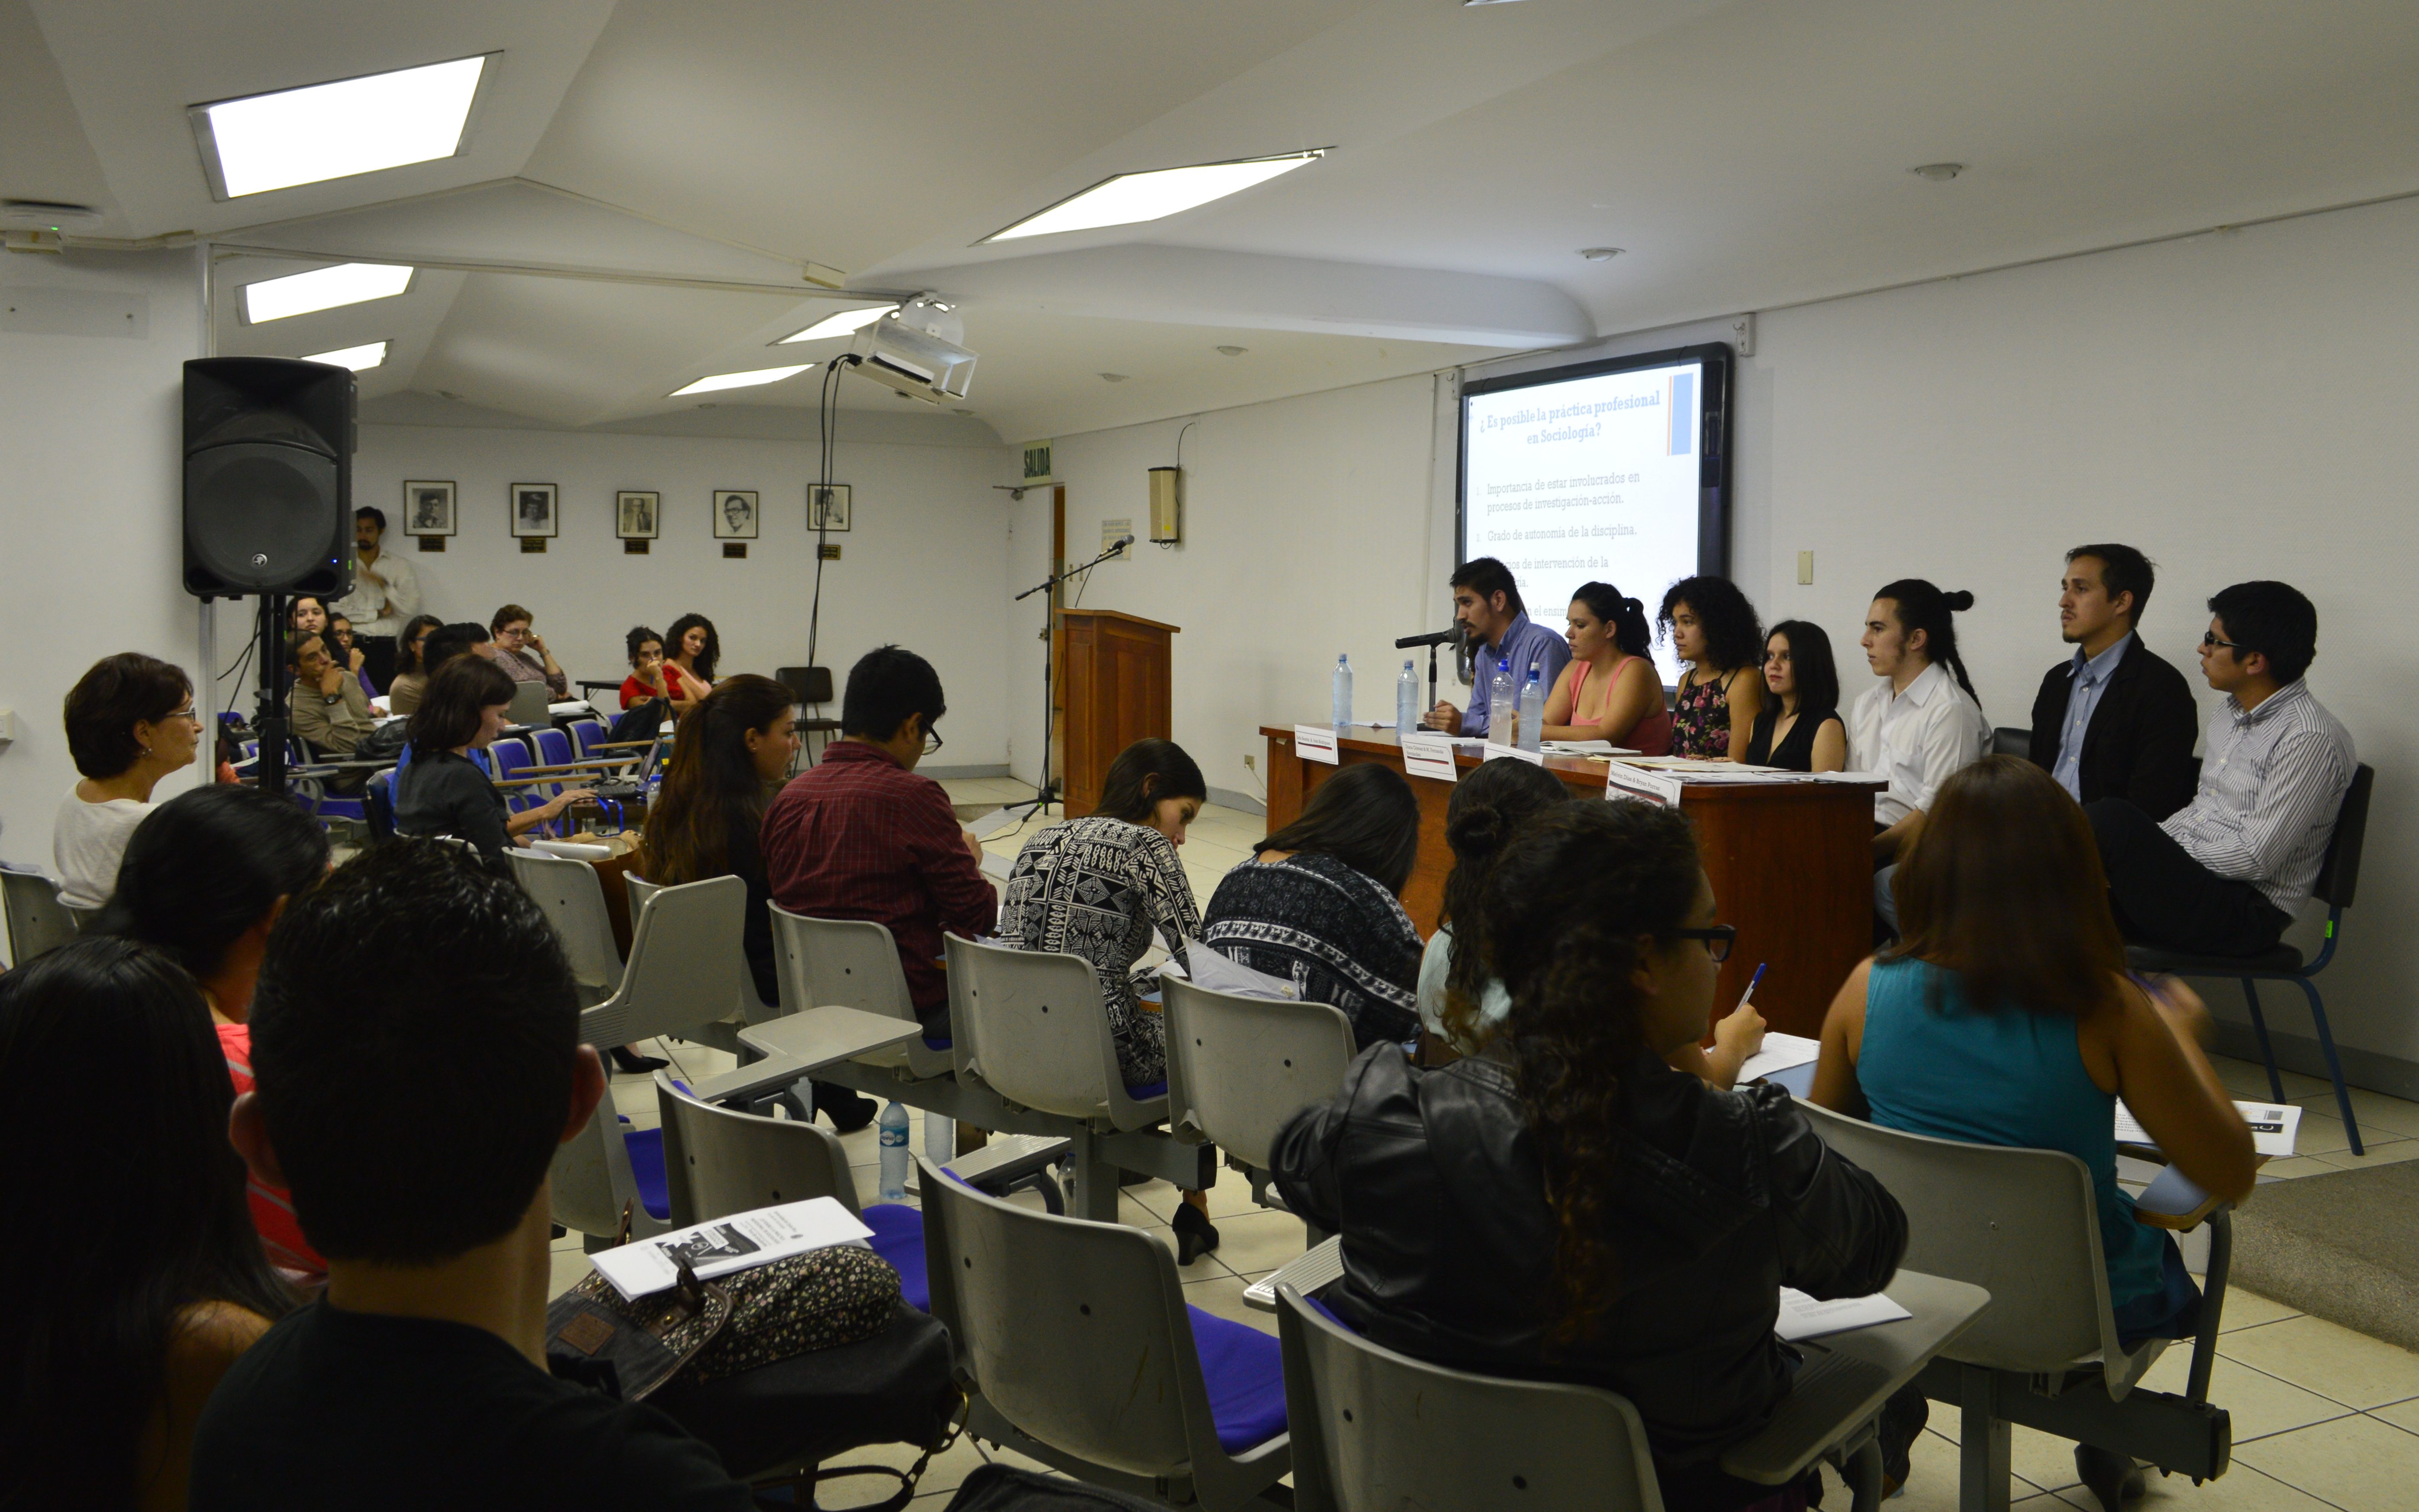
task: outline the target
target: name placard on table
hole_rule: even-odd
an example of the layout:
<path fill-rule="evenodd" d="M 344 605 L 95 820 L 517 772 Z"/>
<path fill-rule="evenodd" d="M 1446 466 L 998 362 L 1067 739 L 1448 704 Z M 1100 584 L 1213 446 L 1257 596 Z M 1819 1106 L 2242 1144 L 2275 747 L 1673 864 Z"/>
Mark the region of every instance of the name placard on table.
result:
<path fill-rule="evenodd" d="M 1453 737 L 1441 733 L 1410 734 L 1398 737 L 1407 776 L 1426 778 L 1449 783 L 1457 781 L 1457 768 L 1455 759 L 1455 742 Z"/>
<path fill-rule="evenodd" d="M 1517 747 L 1487 741 L 1483 748 L 1482 761 L 1489 761 L 1497 759 L 1510 759 L 1525 762 L 1534 765 L 1543 766 L 1544 758 L 1541 752 L 1530 751 Z"/>
<path fill-rule="evenodd" d="M 1328 727 L 1298 724 L 1294 727 L 1295 748 L 1302 759 L 1317 761 L 1329 764 L 1339 764 L 1337 750 L 1337 732 Z"/>
<path fill-rule="evenodd" d="M 1677 808 L 1681 805 L 1684 783 L 1679 776 L 1629 765 L 1616 760 L 1608 764 L 1607 800 L 1628 799 L 1664 807 Z"/>

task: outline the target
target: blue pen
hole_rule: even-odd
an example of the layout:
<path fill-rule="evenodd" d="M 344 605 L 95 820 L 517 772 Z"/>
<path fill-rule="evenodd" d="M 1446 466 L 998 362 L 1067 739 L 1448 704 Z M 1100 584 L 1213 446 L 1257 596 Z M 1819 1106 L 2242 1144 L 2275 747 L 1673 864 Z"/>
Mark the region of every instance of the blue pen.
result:
<path fill-rule="evenodd" d="M 1753 995 L 1769 963 L 1760 963 L 1749 985 L 1740 1001 L 1740 1007 L 1747 1006 L 1751 1000 Z"/>

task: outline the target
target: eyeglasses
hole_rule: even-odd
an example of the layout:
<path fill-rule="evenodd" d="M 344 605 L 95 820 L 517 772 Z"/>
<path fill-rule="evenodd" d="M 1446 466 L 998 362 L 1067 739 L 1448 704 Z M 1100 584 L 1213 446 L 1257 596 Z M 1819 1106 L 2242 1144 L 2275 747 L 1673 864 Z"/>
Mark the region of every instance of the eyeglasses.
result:
<path fill-rule="evenodd" d="M 2244 649 L 2238 643 L 2219 639 L 2213 631 L 2204 632 L 2200 644 L 2203 649 L 2222 648 L 2237 650 Z"/>
<path fill-rule="evenodd" d="M 163 717 L 169 719 L 183 719 L 199 725 L 200 721 L 194 708 L 191 703 L 179 709 L 172 712 Z"/>
<path fill-rule="evenodd" d="M 938 752 L 945 743 L 936 729 L 928 728 L 925 733 L 923 754 L 929 755 Z"/>
<path fill-rule="evenodd" d="M 1734 947 L 1737 931 L 1734 926 L 1718 924 L 1702 928 L 1682 928 L 1672 932 L 1678 938 L 1701 940 L 1704 942 L 1707 954 L 1717 964 L 1726 961 Z"/>

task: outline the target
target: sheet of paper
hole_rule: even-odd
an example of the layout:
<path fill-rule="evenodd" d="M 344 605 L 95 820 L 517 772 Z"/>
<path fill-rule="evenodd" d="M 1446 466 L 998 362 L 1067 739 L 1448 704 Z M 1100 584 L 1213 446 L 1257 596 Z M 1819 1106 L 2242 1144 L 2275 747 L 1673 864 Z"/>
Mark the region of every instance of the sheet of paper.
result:
<path fill-rule="evenodd" d="M 1400 739 L 1407 775 L 1430 779 L 1450 783 L 1457 780 L 1454 741 L 1441 733 L 1405 736 Z"/>
<path fill-rule="evenodd" d="M 1628 748 L 1616 747 L 1611 742 L 1603 740 L 1579 740 L 1576 741 L 1546 741 L 1542 743 L 1547 753 L 1580 756 L 1589 755 L 1615 755 L 1637 756 L 1639 752 Z"/>
<path fill-rule="evenodd" d="M 1765 1033 L 1761 1049 L 1742 1065 L 1737 1079 L 1740 1085 L 1819 1059 L 1820 1043 L 1818 1040 L 1775 1031 Z"/>
<path fill-rule="evenodd" d="M 592 1265 L 627 1301 L 671 1288 L 678 1280 L 677 1259 L 685 1254 L 700 1279 L 711 1279 L 831 1245 L 865 1242 L 872 1232 L 836 1198 L 827 1196 L 735 1214 L 592 1255 Z"/>
<path fill-rule="evenodd" d="M 1781 1340 L 1795 1342 L 1910 1318 L 1911 1313 L 1881 1292 L 1857 1298 L 1818 1301 L 1796 1289 L 1780 1288 L 1780 1308 L 1774 1331 Z"/>
<path fill-rule="evenodd" d="M 1514 746 L 1503 745 L 1488 741 L 1483 747 L 1482 760 L 1509 759 L 1525 762 L 1534 765 L 1543 765 L 1543 756 L 1541 752 L 1532 752 Z"/>
<path fill-rule="evenodd" d="M 1615 761 L 1608 764 L 1608 783 L 1605 795 L 1609 799 L 1627 799 L 1673 808 L 1680 807 L 1684 783 L 1678 776 L 1644 769 L 1626 762 Z"/>
<path fill-rule="evenodd" d="M 1300 758 L 1339 765 L 1336 745 L 1337 735 L 1335 731 L 1328 727 L 1298 724 L 1294 728 L 1296 751 Z"/>
<path fill-rule="evenodd" d="M 2237 1101 L 2235 1104 L 2252 1131 L 2256 1153 L 2269 1158 L 2286 1158 L 2294 1155 L 2302 1109 L 2298 1105 Z M 2143 1128 L 2122 1099 L 2116 1103 L 2114 1128 L 2117 1142 L 2156 1146 L 2156 1141 Z"/>

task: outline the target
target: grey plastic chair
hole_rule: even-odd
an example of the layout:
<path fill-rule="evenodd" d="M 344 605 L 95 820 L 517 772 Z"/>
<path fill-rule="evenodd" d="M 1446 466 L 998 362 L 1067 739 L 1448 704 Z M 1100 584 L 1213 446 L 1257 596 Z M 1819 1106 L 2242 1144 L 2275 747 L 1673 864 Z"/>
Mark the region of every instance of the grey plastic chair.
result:
<path fill-rule="evenodd" d="M 760 1116 L 706 1103 L 674 1083 L 668 1071 L 657 1071 L 655 1079 L 662 1132 L 671 1226 L 683 1227 L 738 1212 L 829 1195 L 856 1213 L 860 1206 L 847 1152 L 834 1134 L 813 1122 Z"/>
<path fill-rule="evenodd" d="M 952 936 L 946 936 L 953 1035 L 961 1080 L 970 1075 L 1009 1102 L 1032 1109 L 1128 1131 L 1152 1126 L 1168 1117 L 1166 1088 L 1129 1088 L 1120 1074 L 1115 1041 L 1093 965 L 1080 956 L 987 945 Z"/>
<path fill-rule="evenodd" d="M 1210 1512 L 1291 1504 L 1264 1495 L 1291 1467 L 1290 1443 L 1284 1430 L 1234 1455 L 1222 1448 L 1174 1255 L 1139 1228 L 1045 1214 L 978 1193 L 918 1156 L 932 1311 L 948 1328 L 962 1380 L 970 1390 L 969 1430 L 1083 1478 L 1181 1506 L 1196 1502 Z"/>
<path fill-rule="evenodd" d="M 789 912 L 770 903 L 782 1004 L 799 1007 L 841 1006 L 913 1022 L 917 1020 L 894 940 L 886 927 L 873 922 L 819 919 Z M 949 1075 L 955 1068 L 951 1049 L 929 1047 L 918 1040 L 900 1048 L 861 1058 L 860 1063 L 889 1068 L 915 1081 Z"/>
<path fill-rule="evenodd" d="M 1163 978 L 1170 1127 L 1179 1136 L 1213 1143 L 1253 1170 L 1266 1171 L 1274 1136 L 1286 1120 L 1304 1106 L 1333 1098 L 1357 1050 L 1348 1016 L 1332 1005 L 1247 997 L 1212 991 L 1173 976 Z"/>
<path fill-rule="evenodd" d="M 728 1015 L 722 1021 L 700 1026 L 693 1038 L 701 1042 L 732 1054 L 744 1062 L 756 1058 L 756 1054 L 737 1038 L 738 1027 L 777 1018 L 783 1010 L 778 1007 L 767 1008 L 757 995 L 751 974 L 743 970 L 738 996 Z M 624 871 L 623 877 L 633 919 L 637 918 L 648 899 L 662 891 L 664 887 Z"/>
<path fill-rule="evenodd" d="M 0 904 L 4 904 L 11 966 L 23 965 L 43 952 L 74 940 L 82 925 L 74 911 L 58 901 L 56 882 L 39 873 L 0 871 Z"/>
<path fill-rule="evenodd" d="M 625 968 L 613 933 L 599 874 L 587 861 L 547 856 L 536 851 L 509 846 L 505 853 L 517 883 L 535 901 L 553 925 L 566 953 L 585 1005 L 602 1002 L 620 988 Z"/>

